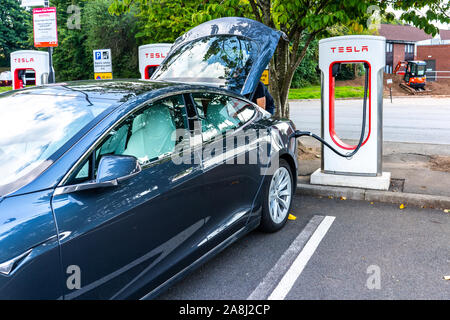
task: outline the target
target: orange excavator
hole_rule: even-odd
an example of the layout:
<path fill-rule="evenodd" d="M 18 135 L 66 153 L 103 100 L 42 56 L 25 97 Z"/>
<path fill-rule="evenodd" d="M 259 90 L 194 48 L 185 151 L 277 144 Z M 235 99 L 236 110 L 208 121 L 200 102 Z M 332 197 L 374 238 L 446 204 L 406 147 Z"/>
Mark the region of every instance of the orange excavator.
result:
<path fill-rule="evenodd" d="M 422 92 L 425 92 L 426 78 L 425 72 L 426 66 L 426 61 L 399 61 L 395 69 L 394 70 L 394 74 L 404 75 L 403 82 L 399 84 L 402 88 L 410 93 L 414 94 Z"/>

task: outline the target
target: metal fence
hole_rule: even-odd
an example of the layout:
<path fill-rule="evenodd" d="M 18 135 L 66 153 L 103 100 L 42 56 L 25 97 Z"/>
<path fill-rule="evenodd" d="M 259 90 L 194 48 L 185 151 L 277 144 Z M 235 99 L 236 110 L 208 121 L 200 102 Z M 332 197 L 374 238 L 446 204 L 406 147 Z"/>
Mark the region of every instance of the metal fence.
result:
<path fill-rule="evenodd" d="M 426 71 L 425 73 L 427 77 L 427 80 L 432 81 L 436 81 L 439 79 L 450 79 L 450 71 L 437 71 L 433 70 L 431 71 Z"/>

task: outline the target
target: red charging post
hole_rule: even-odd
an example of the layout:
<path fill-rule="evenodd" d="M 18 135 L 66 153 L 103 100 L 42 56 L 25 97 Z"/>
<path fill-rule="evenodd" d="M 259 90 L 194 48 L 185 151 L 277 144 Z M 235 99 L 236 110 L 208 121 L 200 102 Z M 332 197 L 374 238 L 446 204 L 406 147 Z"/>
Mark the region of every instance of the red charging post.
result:
<path fill-rule="evenodd" d="M 156 69 L 162 62 L 165 58 L 170 50 L 172 44 L 166 43 L 159 43 L 155 44 L 142 45 L 138 48 L 139 70 L 141 75 L 141 79 L 150 79 L 152 75 Z"/>
<path fill-rule="evenodd" d="M 376 36 L 362 35 L 335 37 L 319 40 L 319 67 L 322 73 L 322 136 L 323 140 L 341 154 L 350 154 L 360 145 L 359 150 L 350 157 L 342 157 L 325 146 L 322 150 L 322 167 L 311 175 L 311 184 L 357 187 L 363 188 L 387 190 L 390 182 L 390 172 L 382 172 L 382 145 L 383 73 L 385 65 L 385 38 Z M 364 77 L 368 87 L 364 89 L 368 97 L 364 100 L 343 103 L 336 101 L 335 93 L 336 77 L 339 73 L 343 65 L 364 65 Z M 362 121 L 357 121 L 357 127 L 351 117 L 345 117 L 343 112 L 349 104 L 361 106 L 361 114 L 365 114 L 365 124 L 363 129 Z M 343 139 L 361 139 L 361 144 L 347 143 Z M 346 128 L 346 136 L 338 136 L 338 128 Z M 356 129 L 357 134 L 352 135 L 348 132 Z"/>
<path fill-rule="evenodd" d="M 12 52 L 10 57 L 11 69 L 13 84 L 13 89 L 18 89 L 23 88 L 23 86 L 30 83 L 34 85 L 41 85 L 47 83 L 49 72 L 49 56 L 47 52 L 32 50 L 24 50 Z"/>

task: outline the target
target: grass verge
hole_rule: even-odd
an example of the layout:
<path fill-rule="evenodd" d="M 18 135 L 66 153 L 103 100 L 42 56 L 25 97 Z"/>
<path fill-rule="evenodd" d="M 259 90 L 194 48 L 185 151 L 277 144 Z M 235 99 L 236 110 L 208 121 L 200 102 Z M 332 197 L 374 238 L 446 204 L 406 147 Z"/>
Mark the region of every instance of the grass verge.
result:
<path fill-rule="evenodd" d="M 0 93 L 3 92 L 11 90 L 11 87 L 0 87 Z"/>
<path fill-rule="evenodd" d="M 295 88 L 290 89 L 289 94 L 289 99 L 321 99 L 321 90 L 320 86 L 310 86 L 303 88 Z M 335 98 L 362 98 L 364 92 L 362 86 L 339 86 L 335 88 Z"/>

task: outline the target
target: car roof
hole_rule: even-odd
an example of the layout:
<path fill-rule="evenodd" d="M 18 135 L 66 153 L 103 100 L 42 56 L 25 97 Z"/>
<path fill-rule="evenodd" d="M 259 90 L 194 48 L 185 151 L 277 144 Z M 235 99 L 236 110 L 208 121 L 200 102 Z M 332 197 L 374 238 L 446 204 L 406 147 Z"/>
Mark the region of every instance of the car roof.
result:
<path fill-rule="evenodd" d="M 218 88 L 207 83 L 201 84 L 195 84 L 169 81 L 151 80 L 117 79 L 119 80 L 91 80 L 73 81 L 46 85 L 27 88 L 19 90 L 15 90 L 3 93 L 2 95 L 10 95 L 27 94 L 38 95 L 61 96 L 78 96 L 85 99 L 92 99 L 111 100 L 111 106 L 116 106 L 133 99 L 141 96 L 145 96 L 150 100 L 153 96 L 157 97 L 161 91 L 170 92 L 206 89 L 220 92 L 236 96 L 236 94 L 227 90 Z"/>
<path fill-rule="evenodd" d="M 111 100 L 112 103 L 125 102 L 132 98 L 156 89 L 169 86 L 169 84 L 151 82 L 135 80 L 88 80 L 86 81 L 75 81 L 44 85 L 42 86 L 32 87 L 20 90 L 10 91 L 10 95 L 23 94 L 59 96 L 80 96 L 89 99 L 94 99 Z"/>

